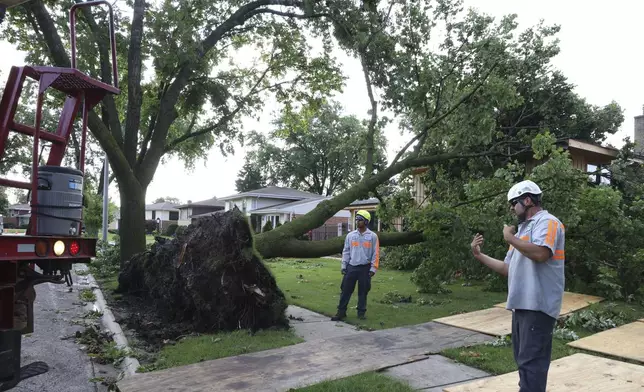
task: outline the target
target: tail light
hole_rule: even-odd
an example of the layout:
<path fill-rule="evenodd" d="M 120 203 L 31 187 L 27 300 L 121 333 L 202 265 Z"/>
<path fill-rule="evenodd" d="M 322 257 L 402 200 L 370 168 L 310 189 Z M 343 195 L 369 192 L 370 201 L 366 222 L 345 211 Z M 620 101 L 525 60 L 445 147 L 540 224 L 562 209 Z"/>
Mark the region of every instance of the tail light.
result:
<path fill-rule="evenodd" d="M 69 246 L 69 252 L 71 256 L 75 256 L 79 254 L 80 250 L 80 246 L 78 242 L 76 241 L 72 241 Z"/>
<path fill-rule="evenodd" d="M 40 240 L 36 242 L 35 247 L 35 252 L 37 256 L 41 257 L 45 257 L 48 253 L 49 247 L 47 242 L 43 240 Z"/>

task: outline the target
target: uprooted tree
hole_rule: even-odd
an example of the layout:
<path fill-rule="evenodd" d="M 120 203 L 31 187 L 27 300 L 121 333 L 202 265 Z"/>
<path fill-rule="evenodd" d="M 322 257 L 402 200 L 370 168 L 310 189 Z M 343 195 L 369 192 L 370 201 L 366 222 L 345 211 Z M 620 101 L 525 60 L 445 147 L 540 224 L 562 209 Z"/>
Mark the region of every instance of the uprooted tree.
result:
<path fill-rule="evenodd" d="M 380 185 L 411 168 L 485 157 L 504 161 L 529 148 L 532 137 L 562 113 L 571 113 L 558 99 L 569 95 L 564 77 L 550 68 L 549 61 L 559 50 L 553 38 L 559 28 L 540 25 L 519 34 L 513 15 L 497 21 L 473 11 L 464 12 L 459 0 L 413 1 L 346 1 L 245 0 L 204 2 L 166 1 L 155 4 L 134 0 L 131 20 L 117 11 L 119 53 L 123 95 L 103 100 L 100 113 L 90 114 L 90 131 L 107 153 L 121 192 L 122 229 L 130 234 L 122 238 L 121 255 L 123 262 L 144 249 L 144 208 L 146 191 L 163 156 L 178 155 L 190 166 L 210 148 L 218 144 L 224 154 L 232 152 L 231 142 L 240 136 L 240 117 L 255 113 L 269 94 L 281 104 L 284 113 L 297 115 L 299 106 L 318 103 L 342 86 L 341 72 L 330 55 L 334 49 L 344 50 L 356 59 L 364 79 L 371 108 L 365 140 L 364 172 L 359 181 L 330 200 L 321 203 L 307 215 L 256 237 L 256 247 L 263 257 L 286 256 L 318 256 L 338 252 L 343 239 L 313 242 L 295 240 L 302 234 L 318 226 L 354 200 L 378 193 Z M 69 66 L 70 62 L 60 34 L 66 35 L 66 12 L 73 1 L 51 2 L 38 0 L 27 3 L 12 15 L 4 35 L 29 53 L 29 62 Z M 110 73 L 102 13 L 83 12 L 80 27 L 80 68 L 109 81 Z M 375 166 L 375 140 L 385 123 L 379 112 L 387 110 L 398 116 L 400 128 L 410 139 L 386 167 Z M 381 233 L 382 246 L 423 241 L 423 232 Z M 253 58 L 259 65 L 244 68 L 238 63 L 224 68 L 225 60 L 254 51 L 260 54 Z M 614 105 L 600 110 L 582 104 L 584 115 L 599 117 L 620 111 Z M 564 87 L 543 107 L 536 105 L 548 87 L 557 87 L 557 82 Z M 149 82 L 143 82 L 144 60 L 153 60 Z M 323 48 L 317 56 L 311 47 L 315 41 Z M 550 128 L 558 136 L 566 136 L 566 129 Z"/>
<path fill-rule="evenodd" d="M 286 299 L 272 275 L 256 253 L 253 244 L 253 235 L 247 220 L 238 209 L 201 219 L 189 227 L 175 239 L 155 243 L 150 251 L 139 253 L 126 262 L 119 276 L 119 290 L 151 301 L 157 313 L 166 321 L 188 324 L 193 330 L 201 332 L 223 330 L 246 329 L 254 330 L 272 327 L 289 326 L 285 315 Z"/>

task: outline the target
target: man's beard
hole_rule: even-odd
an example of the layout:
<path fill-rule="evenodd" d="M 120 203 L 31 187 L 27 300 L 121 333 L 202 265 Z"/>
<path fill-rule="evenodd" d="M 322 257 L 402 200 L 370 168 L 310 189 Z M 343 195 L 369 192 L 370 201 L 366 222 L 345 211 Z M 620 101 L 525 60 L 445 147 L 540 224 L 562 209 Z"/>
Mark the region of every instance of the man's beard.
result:
<path fill-rule="evenodd" d="M 524 212 L 520 214 L 516 214 L 517 222 L 519 224 L 521 224 L 525 222 L 526 220 L 527 211 L 524 211 Z"/>

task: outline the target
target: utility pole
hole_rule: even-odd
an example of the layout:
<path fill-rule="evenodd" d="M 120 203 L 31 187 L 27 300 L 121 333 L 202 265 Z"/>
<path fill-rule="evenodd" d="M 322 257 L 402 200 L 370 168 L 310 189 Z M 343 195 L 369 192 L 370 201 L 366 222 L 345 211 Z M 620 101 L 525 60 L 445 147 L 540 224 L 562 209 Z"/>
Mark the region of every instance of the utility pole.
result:
<path fill-rule="evenodd" d="M 109 176 L 109 164 L 106 152 L 105 154 L 104 161 L 104 167 L 103 198 L 103 210 L 102 233 L 102 239 L 105 247 L 107 245 L 108 221 L 109 210 L 108 205 L 108 198 Z"/>

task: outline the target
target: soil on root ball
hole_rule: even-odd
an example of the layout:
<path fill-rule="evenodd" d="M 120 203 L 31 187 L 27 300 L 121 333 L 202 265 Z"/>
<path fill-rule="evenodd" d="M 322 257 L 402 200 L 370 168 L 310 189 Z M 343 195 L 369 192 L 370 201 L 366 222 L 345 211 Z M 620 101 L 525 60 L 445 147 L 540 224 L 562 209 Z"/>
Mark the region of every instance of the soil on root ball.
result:
<path fill-rule="evenodd" d="M 210 332 L 249 329 L 253 331 L 270 328 L 288 328 L 289 324 L 284 312 L 287 306 L 284 294 L 278 287 L 274 278 L 254 249 L 252 234 L 247 220 L 239 210 L 235 209 L 199 219 L 173 240 L 158 239 L 151 250 L 135 256 L 125 264 L 119 276 L 119 292 L 124 295 L 124 302 L 136 303 L 137 309 L 129 309 L 130 316 L 140 315 L 143 319 L 131 323 L 139 332 L 152 330 L 143 326 L 146 318 L 151 323 L 158 324 L 151 319 L 157 319 L 164 325 L 162 329 L 173 334 L 183 332 Z M 164 331 L 156 330 L 163 336 Z"/>

